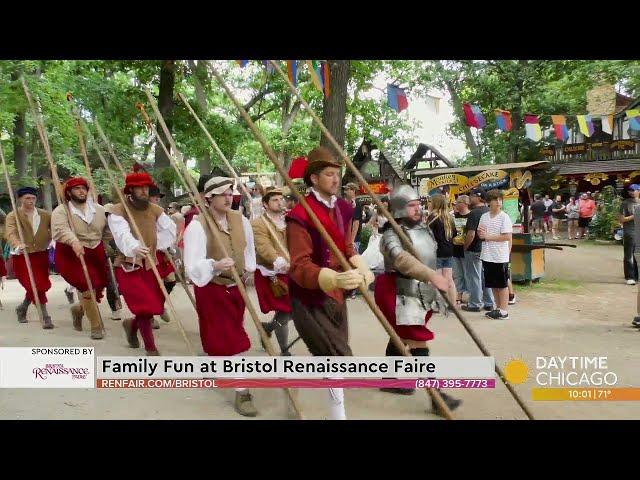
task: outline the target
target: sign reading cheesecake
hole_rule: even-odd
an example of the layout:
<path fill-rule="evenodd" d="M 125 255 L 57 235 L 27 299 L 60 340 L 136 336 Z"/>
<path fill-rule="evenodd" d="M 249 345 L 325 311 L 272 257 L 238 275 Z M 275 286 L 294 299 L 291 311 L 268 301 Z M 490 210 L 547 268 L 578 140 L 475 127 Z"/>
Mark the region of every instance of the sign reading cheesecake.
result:
<path fill-rule="evenodd" d="M 425 178 L 421 180 L 420 187 L 420 195 L 423 196 L 429 195 L 432 190 L 445 185 L 458 185 L 458 193 L 465 193 L 479 186 L 486 190 L 505 187 L 509 184 L 509 174 L 503 170 L 492 169 L 481 172 L 470 178 L 462 175 L 453 173 L 440 175 L 432 178 Z"/>

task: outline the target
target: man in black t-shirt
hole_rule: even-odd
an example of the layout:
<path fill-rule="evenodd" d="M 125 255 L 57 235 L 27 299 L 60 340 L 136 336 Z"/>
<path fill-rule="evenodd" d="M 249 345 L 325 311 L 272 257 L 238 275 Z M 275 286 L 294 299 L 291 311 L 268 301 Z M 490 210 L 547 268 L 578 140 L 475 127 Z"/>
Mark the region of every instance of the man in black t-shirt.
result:
<path fill-rule="evenodd" d="M 629 197 L 623 201 L 620 207 L 620 211 L 619 220 L 623 227 L 623 244 L 624 254 L 623 263 L 625 279 L 628 285 L 635 285 L 638 280 L 638 266 L 634 256 L 634 252 L 636 248 L 635 233 L 634 212 L 640 205 L 640 184 L 633 184 L 628 187 L 628 193 Z"/>
<path fill-rule="evenodd" d="M 469 300 L 467 305 L 462 307 L 463 310 L 474 312 L 479 312 L 483 306 L 486 311 L 493 311 L 494 300 L 491 289 L 484 288 L 483 281 L 483 274 L 482 261 L 480 260 L 481 246 L 482 241 L 477 234 L 477 230 L 481 216 L 490 210 L 485 203 L 486 191 L 479 189 L 475 189 L 470 194 L 470 201 L 472 209 L 468 216 L 464 230 L 465 234 L 464 247 L 464 267 L 466 286 L 469 293 Z"/>
<path fill-rule="evenodd" d="M 546 213 L 547 208 L 542 199 L 540 194 L 534 194 L 534 203 L 530 206 L 532 217 L 532 227 L 533 233 L 540 233 L 544 234 L 544 217 Z"/>

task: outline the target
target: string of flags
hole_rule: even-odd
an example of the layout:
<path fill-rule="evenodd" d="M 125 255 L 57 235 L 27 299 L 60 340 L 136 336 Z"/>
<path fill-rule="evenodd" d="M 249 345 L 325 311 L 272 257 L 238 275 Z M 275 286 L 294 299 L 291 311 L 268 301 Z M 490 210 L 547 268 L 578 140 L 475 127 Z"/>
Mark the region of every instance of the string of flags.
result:
<path fill-rule="evenodd" d="M 609 134 L 613 133 L 613 114 L 593 116 L 589 115 L 570 115 L 577 118 L 579 130 L 585 137 L 591 137 L 594 133 L 593 119 L 600 119 L 602 126 L 602 131 Z M 463 103 L 466 126 L 482 129 L 487 125 L 484 116 L 477 105 Z M 542 139 L 542 130 L 539 122 L 541 117 L 545 115 L 524 114 L 525 137 L 536 142 Z M 555 135 L 557 139 L 564 142 L 569 138 L 567 123 L 567 115 L 550 115 Z M 504 132 L 509 132 L 512 128 L 511 113 L 505 110 L 495 109 L 496 124 L 498 129 Z M 640 109 L 632 109 L 625 112 L 631 128 L 640 131 Z"/>
<path fill-rule="evenodd" d="M 310 74 L 312 82 L 317 89 L 327 98 L 330 94 L 330 69 L 327 61 L 311 60 L 305 60 L 304 63 L 306 64 Z M 301 61 L 295 60 L 287 60 L 287 74 L 289 79 L 294 86 L 298 87 L 298 74 Z M 269 75 L 275 72 L 275 67 L 267 60 L 260 61 Z M 235 60 L 242 69 L 249 63 L 249 60 Z"/>

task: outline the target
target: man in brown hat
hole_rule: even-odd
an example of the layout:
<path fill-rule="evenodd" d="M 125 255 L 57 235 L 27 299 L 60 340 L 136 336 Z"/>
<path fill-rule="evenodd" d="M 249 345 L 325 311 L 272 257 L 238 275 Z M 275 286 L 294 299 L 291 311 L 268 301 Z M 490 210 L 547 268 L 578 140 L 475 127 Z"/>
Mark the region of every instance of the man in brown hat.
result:
<path fill-rule="evenodd" d="M 214 176 L 204 184 L 203 195 L 228 256 L 224 256 L 221 246 L 213 235 L 205 219 L 199 215 L 195 216 L 184 232 L 184 257 L 185 271 L 193 283 L 202 345 L 206 354 L 213 356 L 231 356 L 246 352 L 250 347 L 250 340 L 243 326 L 245 307 L 245 303 L 232 274 L 231 269 L 235 266 L 239 275 L 243 276 L 256 270 L 256 261 L 252 229 L 250 223 L 240 212 L 232 210 L 234 179 L 226 177 Z M 240 415 L 253 417 L 258 413 L 252 402 L 252 396 L 247 389 L 237 389 L 234 407 Z"/>
<path fill-rule="evenodd" d="M 64 195 L 67 202 L 74 228 L 71 227 L 66 205 L 60 204 L 53 210 L 51 219 L 52 237 L 56 241 L 55 258 L 56 268 L 62 277 L 79 292 L 79 303 L 71 307 L 74 329 L 82 331 L 82 315 L 86 314 L 91 326 L 91 339 L 103 339 L 103 334 L 98 306 L 94 303 L 78 258 L 83 256 L 97 301 L 100 302 L 108 282 L 106 255 L 102 240 L 108 240 L 111 236 L 108 228 L 104 209 L 101 205 L 94 203 L 89 193 L 89 184 L 84 178 L 74 177 L 67 180 L 64 185 Z"/>
<path fill-rule="evenodd" d="M 148 259 L 157 262 L 156 251 L 166 249 L 174 243 L 176 238 L 176 225 L 164 212 L 162 208 L 149 202 L 149 189 L 154 183 L 149 174 L 143 171 L 136 171 L 134 166 L 134 172 L 126 176 L 124 191 L 128 208 L 133 218 L 130 218 L 122 203 L 112 206 L 108 221 L 118 252 L 114 263 L 116 280 L 120 291 L 135 318 L 123 320 L 123 326 L 129 346 L 133 348 L 140 347 L 136 331 L 140 330 L 147 355 L 159 356 L 152 332 L 152 316 L 162 314 L 165 299 Z M 132 225 L 134 221 L 142 233 L 143 246 Z"/>
<path fill-rule="evenodd" d="M 6 216 L 5 225 L 5 238 L 11 248 L 12 262 L 15 275 L 21 285 L 27 291 L 24 300 L 16 309 L 18 322 L 27 323 L 26 313 L 30 304 L 36 302 L 29 278 L 24 252 L 26 250 L 29 256 L 35 284 L 44 320 L 43 325 L 44 330 L 54 328 L 46 308 L 47 299 L 46 293 L 51 287 L 49 276 L 49 260 L 47 250 L 51 242 L 50 215 L 46 210 L 35 208 L 38 191 L 32 187 L 21 187 L 16 193 L 19 203 L 17 211 L 12 211 Z M 17 226 L 19 220 L 23 232 L 26 245 L 21 242 Z"/>
<path fill-rule="evenodd" d="M 344 291 L 352 290 L 361 285 L 368 287 L 375 277 L 357 253 L 353 244 L 352 227 L 353 208 L 350 203 L 336 196 L 339 186 L 341 165 L 337 162 L 329 150 L 323 147 L 317 147 L 308 154 L 308 162 L 303 179 L 311 191 L 305 198 L 309 206 L 338 247 L 356 269 L 344 271 L 301 205 L 297 205 L 287 216 L 287 239 L 291 263 L 289 273 L 291 280 L 291 297 L 294 322 L 297 329 L 312 355 L 321 356 L 351 356 L 352 352 L 348 342 L 348 325 Z M 343 389 L 329 389 L 329 402 L 332 419 L 346 419 Z"/>
<path fill-rule="evenodd" d="M 256 291 L 262 313 L 267 314 L 274 310 L 275 314 L 271 322 L 261 322 L 269 338 L 274 331 L 283 356 L 288 356 L 288 323 L 291 318 L 291 304 L 288 292 L 289 286 L 289 278 L 287 274 L 289 267 L 286 234 L 286 226 L 284 214 L 285 207 L 282 189 L 268 187 L 265 194 L 262 198 L 264 213 L 259 217 L 251 222 L 254 234 L 257 260 L 257 268 L 254 278 Z"/>

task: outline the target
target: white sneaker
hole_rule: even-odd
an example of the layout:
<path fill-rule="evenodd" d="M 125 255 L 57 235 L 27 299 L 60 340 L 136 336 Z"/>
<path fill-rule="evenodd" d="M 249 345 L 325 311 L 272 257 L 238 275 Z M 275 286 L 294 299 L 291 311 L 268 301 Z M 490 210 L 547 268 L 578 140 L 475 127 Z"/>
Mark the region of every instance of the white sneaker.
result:
<path fill-rule="evenodd" d="M 517 297 L 515 293 L 512 299 L 511 297 L 508 301 L 508 304 L 511 305 L 517 304 L 516 303 Z"/>
<path fill-rule="evenodd" d="M 120 309 L 119 309 L 112 312 L 111 317 L 112 320 L 120 320 L 122 317 L 122 313 Z"/>
<path fill-rule="evenodd" d="M 627 285 L 636 285 L 636 281 L 632 279 L 628 279 L 626 282 Z"/>

